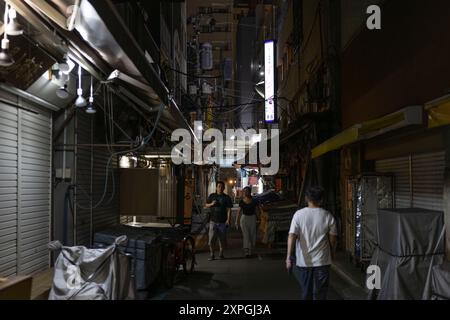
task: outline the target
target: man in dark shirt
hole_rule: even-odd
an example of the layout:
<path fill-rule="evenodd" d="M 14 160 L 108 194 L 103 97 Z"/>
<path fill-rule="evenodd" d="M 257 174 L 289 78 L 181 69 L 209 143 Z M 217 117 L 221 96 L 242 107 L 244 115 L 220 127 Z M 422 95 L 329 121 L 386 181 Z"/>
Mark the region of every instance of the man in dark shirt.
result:
<path fill-rule="evenodd" d="M 219 259 L 223 259 L 224 257 L 223 251 L 226 238 L 226 230 L 229 225 L 231 216 L 231 207 L 233 206 L 231 198 L 227 195 L 223 193 L 225 186 L 224 182 L 218 181 L 216 188 L 216 193 L 210 194 L 207 200 L 205 207 L 211 209 L 210 218 L 209 229 L 209 233 L 210 261 L 215 259 L 214 250 L 214 246 L 217 239 L 219 239 Z"/>

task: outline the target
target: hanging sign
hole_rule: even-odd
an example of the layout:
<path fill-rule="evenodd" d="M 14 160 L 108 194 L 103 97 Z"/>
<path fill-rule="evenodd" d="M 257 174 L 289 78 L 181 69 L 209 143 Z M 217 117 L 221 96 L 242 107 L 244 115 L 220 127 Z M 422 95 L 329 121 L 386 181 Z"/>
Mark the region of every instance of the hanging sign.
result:
<path fill-rule="evenodd" d="M 275 67 L 275 44 L 274 40 L 265 41 L 264 48 L 265 63 L 264 65 L 265 87 L 265 122 L 274 122 L 276 118 L 276 97 L 275 97 L 277 90 L 276 86 Z"/>

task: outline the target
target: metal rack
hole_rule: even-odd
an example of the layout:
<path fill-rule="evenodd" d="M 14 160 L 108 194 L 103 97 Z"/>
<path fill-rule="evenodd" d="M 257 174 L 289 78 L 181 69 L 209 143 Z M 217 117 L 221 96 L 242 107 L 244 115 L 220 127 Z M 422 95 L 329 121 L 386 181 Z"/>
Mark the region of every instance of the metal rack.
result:
<path fill-rule="evenodd" d="M 394 208 L 394 179 L 393 175 L 388 174 L 368 173 L 353 177 L 349 177 L 347 181 L 347 217 L 346 221 L 347 227 L 347 250 L 354 263 L 363 267 L 370 261 L 377 241 L 377 209 Z"/>

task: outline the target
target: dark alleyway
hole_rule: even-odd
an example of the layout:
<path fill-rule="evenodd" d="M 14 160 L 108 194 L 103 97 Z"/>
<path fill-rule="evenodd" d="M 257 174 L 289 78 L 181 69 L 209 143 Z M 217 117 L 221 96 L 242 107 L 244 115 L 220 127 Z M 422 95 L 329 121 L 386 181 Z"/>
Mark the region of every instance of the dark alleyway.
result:
<path fill-rule="evenodd" d="M 179 272 L 175 286 L 169 290 L 159 288 L 151 292 L 151 299 L 160 300 L 187 300 L 191 299 L 208 300 L 299 300 L 299 287 L 293 275 L 289 275 L 284 267 L 285 255 L 285 248 L 279 248 L 269 249 L 260 243 L 253 258 L 245 259 L 241 249 L 241 235 L 235 231 L 231 231 L 229 241 L 229 249 L 224 260 L 207 261 L 209 253 L 205 251 L 197 254 L 197 264 L 195 273 L 186 277 Z M 351 299 L 356 300 L 365 299 L 364 289 L 355 286 L 336 272 L 336 267 L 332 271 L 328 299 L 333 300 Z"/>

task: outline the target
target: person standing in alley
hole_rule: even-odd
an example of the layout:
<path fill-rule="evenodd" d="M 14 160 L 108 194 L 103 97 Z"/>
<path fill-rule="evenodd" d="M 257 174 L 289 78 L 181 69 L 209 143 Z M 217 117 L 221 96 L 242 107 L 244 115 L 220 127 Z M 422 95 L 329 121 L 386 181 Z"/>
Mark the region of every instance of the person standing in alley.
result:
<path fill-rule="evenodd" d="M 306 191 L 306 199 L 308 206 L 296 212 L 292 220 L 288 238 L 288 243 L 286 263 L 286 267 L 290 272 L 292 269 L 300 285 L 301 289 L 301 298 L 304 300 L 325 300 L 327 295 L 331 262 L 336 248 L 337 238 L 337 231 L 335 219 L 329 212 L 321 208 L 325 191 L 319 187 L 312 187 Z M 295 246 L 295 256 L 292 255 Z"/>
<path fill-rule="evenodd" d="M 252 251 L 255 245 L 256 241 L 257 221 L 257 217 L 260 213 L 260 210 L 258 204 L 251 194 L 251 188 L 246 186 L 243 190 L 243 199 L 239 203 L 239 211 L 237 215 L 236 222 L 236 229 L 240 225 L 243 237 L 243 246 L 245 257 L 247 258 L 251 257 Z"/>
<path fill-rule="evenodd" d="M 210 256 L 208 260 L 214 260 L 215 256 L 214 249 L 217 238 L 219 241 L 219 259 L 224 259 L 224 247 L 226 240 L 226 232 L 230 223 L 232 203 L 231 198 L 223 192 L 225 188 L 225 183 L 219 180 L 216 187 L 216 192 L 209 195 L 205 207 L 211 209 L 209 228 L 209 240 Z"/>

